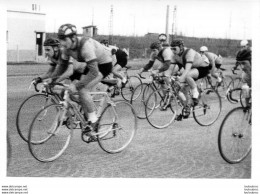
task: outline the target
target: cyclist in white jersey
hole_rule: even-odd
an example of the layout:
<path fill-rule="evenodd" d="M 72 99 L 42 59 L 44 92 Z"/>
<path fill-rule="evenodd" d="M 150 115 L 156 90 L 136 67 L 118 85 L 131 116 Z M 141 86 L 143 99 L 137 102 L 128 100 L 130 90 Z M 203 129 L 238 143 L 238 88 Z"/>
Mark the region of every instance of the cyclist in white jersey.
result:
<path fill-rule="evenodd" d="M 127 65 L 128 58 L 128 54 L 126 52 L 119 48 L 115 46 L 111 45 L 109 45 L 107 40 L 103 40 L 99 42 L 111 50 L 111 53 L 113 58 L 113 62 L 114 66 L 113 67 L 112 72 L 114 75 L 116 77 L 120 79 L 122 83 L 122 86 L 126 86 L 125 85 L 127 81 L 126 77 L 125 77 L 120 73 L 121 69 Z M 119 85 L 121 85 L 120 83 Z"/>
<path fill-rule="evenodd" d="M 89 93 L 93 88 L 96 85 L 112 71 L 112 59 L 110 50 L 106 48 L 97 41 L 91 38 L 77 36 L 77 30 L 75 25 L 69 24 L 65 24 L 59 27 L 58 33 L 58 37 L 64 49 L 62 50 L 61 59 L 64 61 L 68 61 L 70 56 L 79 62 L 86 62 L 86 71 L 81 76 L 79 82 L 70 84 L 70 91 L 79 91 L 80 102 L 84 111 L 85 115 L 88 116 L 88 121 L 90 121 L 91 129 L 85 129 L 91 131 L 96 127 L 96 123 L 98 119 L 94 107 L 94 103 Z M 68 68 L 68 63 L 62 63 L 57 71 L 61 71 Z"/>
<path fill-rule="evenodd" d="M 201 53 L 202 57 L 206 56 L 209 62 L 210 67 L 211 66 L 210 74 L 216 79 L 217 79 L 217 85 L 221 83 L 222 80 L 219 74 L 218 72 L 217 74 L 217 69 L 219 69 L 221 67 L 222 63 L 222 57 L 215 54 L 216 53 L 209 52 L 207 47 L 206 46 L 202 46 L 200 49 L 200 55 Z"/>

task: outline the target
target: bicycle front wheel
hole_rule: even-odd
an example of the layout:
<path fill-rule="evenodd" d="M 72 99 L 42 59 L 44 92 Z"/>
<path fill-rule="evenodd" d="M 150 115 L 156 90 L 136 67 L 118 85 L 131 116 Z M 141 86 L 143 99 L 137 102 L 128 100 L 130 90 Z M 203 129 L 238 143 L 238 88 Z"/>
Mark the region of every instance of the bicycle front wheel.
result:
<path fill-rule="evenodd" d="M 145 83 L 143 83 L 136 87 L 132 95 L 131 102 L 132 105 L 135 110 L 136 113 L 138 118 L 140 119 L 144 119 L 146 118 L 145 113 L 145 105 L 146 101 L 150 95 L 154 90 L 153 86 L 149 84 Z"/>
<path fill-rule="evenodd" d="M 142 83 L 141 79 L 139 77 L 135 76 L 130 76 L 128 79 L 128 81 L 124 87 L 122 88 L 121 89 L 121 94 L 124 100 L 131 102 L 130 101 L 135 88 Z M 133 100 L 135 100 L 134 97 Z"/>
<path fill-rule="evenodd" d="M 104 110 L 100 118 L 97 133 L 97 139 L 100 146 L 105 152 L 110 153 L 117 153 L 123 151 L 130 144 L 133 139 L 137 129 L 137 118 L 134 110 L 130 103 L 123 101 L 118 101 L 113 104 L 108 105 Z"/>
<path fill-rule="evenodd" d="M 31 122 L 40 109 L 44 109 L 49 104 L 57 102 L 57 101 L 53 96 L 40 93 L 39 94 L 35 94 L 26 98 L 20 106 L 17 113 L 16 118 L 16 126 L 18 133 L 23 140 L 27 142 L 28 140 L 28 134 Z"/>
<path fill-rule="evenodd" d="M 251 111 L 246 110 L 242 107 L 236 107 L 229 112 L 224 119 L 220 127 L 218 137 L 218 146 L 221 157 L 227 162 L 231 164 L 238 163 L 245 159 L 250 152 L 251 150 Z"/>
<path fill-rule="evenodd" d="M 208 126 L 213 124 L 218 118 L 220 114 L 222 108 L 222 104 L 221 99 L 218 93 L 213 89 L 206 89 L 200 94 L 199 101 L 198 106 L 197 104 L 194 108 L 193 106 L 193 116 L 195 120 L 199 125 L 204 126 Z"/>
<path fill-rule="evenodd" d="M 167 127 L 174 121 L 178 111 L 179 105 L 178 105 L 176 97 L 174 95 L 170 96 L 169 97 L 169 92 L 164 89 L 159 89 L 150 94 L 146 102 L 145 109 L 146 118 L 150 124 L 154 127 L 158 129 L 166 128 Z"/>
<path fill-rule="evenodd" d="M 38 113 L 33 120 L 31 124 L 29 133 L 28 140 L 29 149 L 34 158 L 42 162 L 48 162 L 53 161 L 59 157 L 65 151 L 68 146 L 71 139 L 73 130 L 69 129 L 66 122 L 69 117 L 71 119 L 70 112 L 65 109 L 64 106 L 57 104 L 51 104 L 38 112 Z"/>

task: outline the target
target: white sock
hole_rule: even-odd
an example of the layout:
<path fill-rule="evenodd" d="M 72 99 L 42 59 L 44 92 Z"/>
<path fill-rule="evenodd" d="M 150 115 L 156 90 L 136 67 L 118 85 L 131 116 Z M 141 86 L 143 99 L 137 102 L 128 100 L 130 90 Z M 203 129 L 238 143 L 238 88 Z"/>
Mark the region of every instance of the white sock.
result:
<path fill-rule="evenodd" d="M 88 118 L 90 122 L 95 123 L 98 119 L 96 113 L 97 112 L 91 112 L 93 113 L 88 113 Z"/>
<path fill-rule="evenodd" d="M 196 86 L 193 90 L 192 88 L 192 94 L 193 98 L 198 98 L 199 97 L 199 93 Z"/>
<path fill-rule="evenodd" d="M 122 82 L 125 83 L 126 83 L 127 79 L 124 77 L 123 76 Z"/>

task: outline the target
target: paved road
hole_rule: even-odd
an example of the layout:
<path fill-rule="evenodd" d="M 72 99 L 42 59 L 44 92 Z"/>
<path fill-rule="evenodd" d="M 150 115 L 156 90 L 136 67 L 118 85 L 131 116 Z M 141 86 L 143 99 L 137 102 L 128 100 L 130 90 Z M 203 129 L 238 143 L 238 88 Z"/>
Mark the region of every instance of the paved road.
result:
<path fill-rule="evenodd" d="M 8 87 L 7 128 L 10 136 L 12 149 L 11 158 L 7 171 L 7 176 L 16 177 L 101 177 L 105 178 L 112 177 L 143 178 L 251 178 L 251 154 L 246 160 L 239 164 L 232 165 L 228 164 L 220 157 L 217 146 L 217 135 L 219 127 L 224 115 L 234 106 L 225 101 L 223 104 L 223 110 L 219 119 L 215 124 L 209 127 L 201 127 L 193 119 L 189 119 L 179 122 L 175 122 L 166 129 L 158 130 L 153 128 L 144 120 L 139 120 L 139 128 L 134 139 L 128 148 L 121 153 L 112 155 L 108 154 L 101 150 L 97 143 L 93 143 L 87 144 L 81 141 L 79 131 L 75 131 L 74 136 L 69 147 L 61 157 L 55 161 L 50 163 L 41 163 L 37 161 L 30 155 L 27 144 L 20 138 L 16 131 L 15 122 L 15 116 L 19 106 L 23 100 L 28 94 L 27 88 L 32 77 L 18 76 L 20 77 L 8 77 Z"/>

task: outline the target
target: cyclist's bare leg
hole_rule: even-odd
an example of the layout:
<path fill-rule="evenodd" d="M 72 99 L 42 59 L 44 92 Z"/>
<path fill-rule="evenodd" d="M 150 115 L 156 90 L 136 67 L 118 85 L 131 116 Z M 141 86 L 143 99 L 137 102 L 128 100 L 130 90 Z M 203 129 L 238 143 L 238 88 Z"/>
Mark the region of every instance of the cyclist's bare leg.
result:
<path fill-rule="evenodd" d="M 115 76 L 116 77 L 122 80 L 123 84 L 124 83 L 126 82 L 126 78 L 120 74 L 120 70 L 122 69 L 120 65 L 118 64 L 116 64 L 113 69 L 112 72 Z"/>
<path fill-rule="evenodd" d="M 96 122 L 97 118 L 95 111 L 95 108 L 94 103 L 90 94 L 89 93 L 91 90 L 92 92 L 93 87 L 101 81 L 103 77 L 101 73 L 97 73 L 99 74 L 93 79 L 89 82 L 88 83 L 88 79 L 85 79 L 86 80 L 86 84 L 80 89 L 79 90 L 79 94 L 80 100 L 83 110 L 86 116 L 87 114 L 89 118 L 89 119 L 92 123 Z M 84 75 L 82 79 L 86 76 L 88 76 L 89 75 Z"/>
<path fill-rule="evenodd" d="M 185 81 L 186 81 L 191 88 L 192 96 L 194 98 L 198 98 L 199 94 L 196 82 L 195 83 L 194 79 L 197 79 L 199 75 L 199 71 L 195 68 L 193 69 L 192 69 L 187 73 Z"/>

